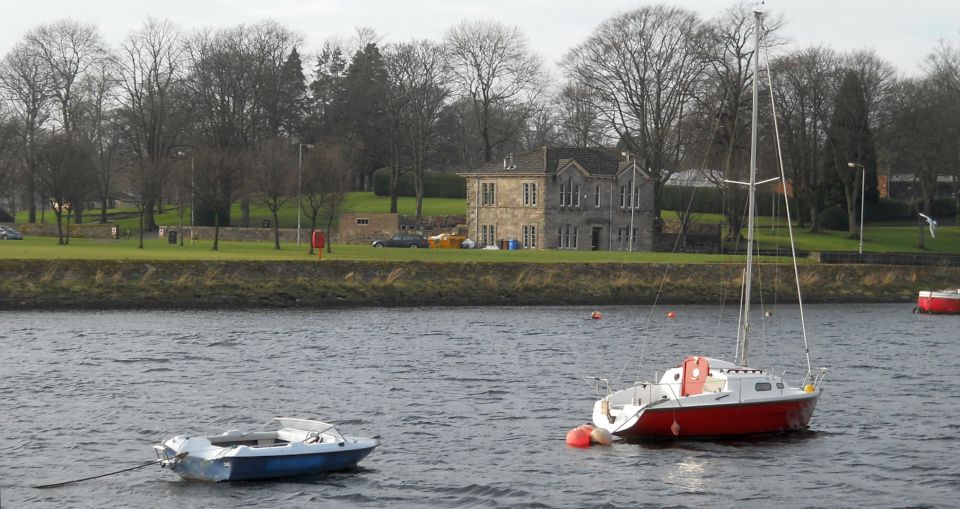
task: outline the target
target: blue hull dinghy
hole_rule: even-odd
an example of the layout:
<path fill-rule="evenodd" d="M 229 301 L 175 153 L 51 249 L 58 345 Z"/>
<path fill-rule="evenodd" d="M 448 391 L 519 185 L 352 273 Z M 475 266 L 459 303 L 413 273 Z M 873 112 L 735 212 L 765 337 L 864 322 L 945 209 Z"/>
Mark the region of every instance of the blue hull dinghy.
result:
<path fill-rule="evenodd" d="M 379 445 L 378 439 L 343 436 L 332 424 L 313 420 L 285 418 L 276 418 L 252 432 L 231 430 L 219 435 L 199 437 L 176 436 L 154 446 L 161 467 L 168 467 L 185 479 L 208 481 L 231 481 L 264 479 L 322 473 L 352 468 Z M 263 430 L 271 424 L 274 430 Z"/>

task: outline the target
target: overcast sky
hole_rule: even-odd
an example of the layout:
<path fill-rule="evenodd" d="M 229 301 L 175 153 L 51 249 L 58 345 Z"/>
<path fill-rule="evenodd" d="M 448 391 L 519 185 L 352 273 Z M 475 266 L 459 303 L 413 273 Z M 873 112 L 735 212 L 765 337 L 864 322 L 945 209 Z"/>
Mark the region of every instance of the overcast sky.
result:
<path fill-rule="evenodd" d="M 330 36 L 350 37 L 358 26 L 371 26 L 388 42 L 420 38 L 441 39 L 446 29 L 464 19 L 492 19 L 519 26 L 529 38 L 531 48 L 543 56 L 553 70 L 566 50 L 584 39 L 598 23 L 619 12 L 654 3 L 641 0 L 227 0 L 110 0 L 96 1 L 74 0 L 0 0 L 0 54 L 4 54 L 31 28 L 63 18 L 82 20 L 96 24 L 109 44 L 118 45 L 129 32 L 138 28 L 147 17 L 169 18 L 187 29 L 205 26 L 221 27 L 271 18 L 304 35 L 303 53 L 314 54 Z M 824 45 L 840 50 L 872 48 L 906 74 L 915 75 L 921 72 L 923 60 L 941 39 L 960 44 L 960 0 L 925 0 L 903 1 L 881 0 L 768 0 L 765 7 L 770 12 L 782 14 L 787 22 L 782 33 L 796 46 Z M 684 6 L 710 19 L 735 3 L 723 0 L 673 0 L 666 3 Z"/>

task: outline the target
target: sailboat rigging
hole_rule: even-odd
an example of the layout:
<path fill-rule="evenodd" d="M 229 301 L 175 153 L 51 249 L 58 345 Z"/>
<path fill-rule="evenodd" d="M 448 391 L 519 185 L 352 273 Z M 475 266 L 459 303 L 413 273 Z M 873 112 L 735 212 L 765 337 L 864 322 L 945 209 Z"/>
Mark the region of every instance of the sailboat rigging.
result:
<path fill-rule="evenodd" d="M 762 11 L 755 10 L 755 48 L 753 59 L 753 102 L 749 182 L 727 182 L 748 186 L 748 237 L 743 293 L 734 362 L 697 355 L 687 356 L 679 366 L 668 369 L 658 381 L 638 383 L 614 392 L 607 383 L 607 395 L 600 397 L 601 379 L 597 379 L 598 400 L 593 405 L 593 423 L 616 436 L 639 438 L 697 438 L 728 437 L 781 432 L 806 428 L 816 407 L 826 369 L 822 367 L 815 376 L 811 366 L 805 327 L 803 333 L 807 365 L 806 376 L 799 387 L 789 386 L 783 376 L 748 366 L 748 339 L 751 331 L 750 312 L 755 221 L 755 187 L 784 177 L 781 163 L 781 177 L 757 182 L 758 95 L 760 40 Z M 797 276 L 795 250 L 792 248 L 795 276 Z M 790 222 L 789 207 L 786 207 L 788 227 Z M 801 323 L 803 318 L 801 298 Z"/>

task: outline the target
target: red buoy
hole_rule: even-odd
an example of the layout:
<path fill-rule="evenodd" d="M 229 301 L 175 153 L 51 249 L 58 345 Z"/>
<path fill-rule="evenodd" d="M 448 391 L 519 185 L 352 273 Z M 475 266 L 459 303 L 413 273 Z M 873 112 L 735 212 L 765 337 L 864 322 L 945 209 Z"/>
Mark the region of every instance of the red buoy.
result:
<path fill-rule="evenodd" d="M 586 430 L 581 427 L 577 427 L 569 431 L 566 436 L 566 443 L 568 446 L 579 447 L 589 447 L 591 442 L 590 437 L 590 431 Z"/>
<path fill-rule="evenodd" d="M 675 318 L 676 317 L 676 313 L 672 311 L 671 311 L 667 313 L 667 317 L 671 319 Z"/>
<path fill-rule="evenodd" d="M 593 311 L 591 314 L 591 318 L 595 320 L 597 320 L 601 319 L 602 316 L 600 312 L 598 311 Z"/>

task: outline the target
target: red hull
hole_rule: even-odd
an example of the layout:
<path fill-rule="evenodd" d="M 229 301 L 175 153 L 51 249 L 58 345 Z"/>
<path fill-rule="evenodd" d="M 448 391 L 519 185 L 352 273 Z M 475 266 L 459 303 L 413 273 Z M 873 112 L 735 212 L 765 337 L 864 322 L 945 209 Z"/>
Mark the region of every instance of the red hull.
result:
<path fill-rule="evenodd" d="M 960 298 L 946 298 L 931 296 L 919 296 L 917 303 L 920 310 L 925 313 L 948 314 L 955 314 L 960 313 Z"/>
<path fill-rule="evenodd" d="M 672 439 L 679 438 L 712 438 L 764 434 L 803 429 L 807 426 L 816 406 L 819 391 L 802 398 L 783 401 L 756 403 L 732 403 L 681 408 L 655 408 L 645 411 L 637 423 L 629 429 L 621 430 L 613 434 L 624 437 Z"/>

